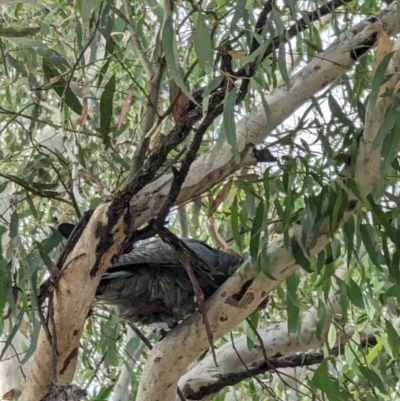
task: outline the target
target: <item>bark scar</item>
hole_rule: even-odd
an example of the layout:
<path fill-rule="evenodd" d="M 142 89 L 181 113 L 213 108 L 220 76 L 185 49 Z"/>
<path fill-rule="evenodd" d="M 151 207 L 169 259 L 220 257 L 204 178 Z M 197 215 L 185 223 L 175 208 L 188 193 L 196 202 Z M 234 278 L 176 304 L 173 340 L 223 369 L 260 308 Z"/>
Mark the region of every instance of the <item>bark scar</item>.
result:
<path fill-rule="evenodd" d="M 255 297 L 253 292 L 248 290 L 252 284 L 254 280 L 250 279 L 243 284 L 241 288 L 237 293 L 226 299 L 225 303 L 236 307 L 246 309 L 249 304 L 253 302 Z"/>
<path fill-rule="evenodd" d="M 78 347 L 75 347 L 67 357 L 64 362 L 63 366 L 59 372 L 60 375 L 64 374 L 68 367 L 71 362 L 72 361 L 73 361 L 78 354 Z"/>

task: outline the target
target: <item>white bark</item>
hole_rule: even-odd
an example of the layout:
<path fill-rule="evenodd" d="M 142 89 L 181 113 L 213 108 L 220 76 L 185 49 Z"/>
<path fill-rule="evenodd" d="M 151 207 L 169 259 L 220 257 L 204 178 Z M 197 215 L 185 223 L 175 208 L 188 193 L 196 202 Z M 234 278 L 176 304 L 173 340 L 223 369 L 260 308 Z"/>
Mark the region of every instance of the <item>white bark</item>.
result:
<path fill-rule="evenodd" d="M 258 333 L 263 342 L 261 347 L 258 343 L 249 351 L 246 335 L 234 340 L 234 347 L 230 342 L 219 348 L 216 352 L 219 367 L 215 366 L 212 356 L 206 358 L 180 379 L 179 385 L 185 396 L 190 399 L 190 395 L 199 392 L 202 387 L 208 387 L 219 380 L 220 375 L 243 371 L 245 368 L 243 364 L 250 366 L 256 362 L 264 361 L 264 349 L 268 357 L 272 357 L 277 354 L 288 355 L 320 348 L 326 342 L 326 334 L 333 319 L 341 313 L 339 294 L 337 284 L 333 283 L 326 305 L 326 316 L 323 331 L 321 337 L 317 337 L 316 327 L 319 320 L 317 308 L 313 307 L 302 315 L 300 319 L 302 325 L 300 334 L 289 334 L 287 330 L 287 320 L 277 324 L 272 324 L 266 328 L 258 328 Z M 338 343 L 344 344 L 353 332 L 353 328 L 348 328 L 345 332 L 338 332 Z M 336 276 L 343 280 L 347 273 L 347 269 L 344 265 L 336 270 Z M 280 374 L 273 374 L 275 385 L 280 379 Z M 214 394 L 200 399 L 204 401 L 212 399 Z M 294 369 L 290 368 L 278 371 L 286 372 Z"/>
<path fill-rule="evenodd" d="M 100 260 L 99 269 L 94 278 L 89 275 L 95 261 L 97 239 L 95 233 L 99 223 L 107 225 L 107 213 L 110 203 L 96 209 L 77 245 L 68 258 L 55 295 L 54 306 L 58 345 L 57 372 L 59 382 L 70 382 L 74 374 L 80 335 L 101 275 L 109 265 L 112 257 L 117 254 L 125 238 L 123 216 L 119 220 L 112 233 L 113 244 Z M 353 66 L 355 62 L 350 56 L 351 49 L 380 33 L 381 25 L 379 20 L 360 23 L 344 34 L 328 48 L 326 52 L 312 62 L 293 78 L 290 88 L 281 85 L 267 97 L 271 117 L 269 126 L 273 129 L 317 92 Z M 271 263 L 270 271 L 276 280 L 272 281 L 248 268 L 242 275 L 235 275 L 223 285 L 206 305 L 207 314 L 215 340 L 227 333 L 252 312 L 271 290 L 279 283 L 295 271 L 297 267 L 290 249 L 284 247 L 283 241 L 279 240 L 269 246 L 268 253 Z M 178 381 L 183 371 L 208 345 L 203 323 L 199 314 L 195 313 L 170 333 L 153 349 L 144 369 L 137 397 L 138 401 L 174 400 Z M 237 133 L 239 149 L 244 155 L 241 165 L 235 164 L 229 146 L 223 147 L 213 161 L 209 163 L 209 154 L 204 155 L 195 162 L 179 195 L 178 204 L 186 201 L 203 192 L 242 166 L 255 163 L 250 144 L 258 139 L 267 122 L 265 112 L 262 107 L 258 107 L 254 115 L 241 121 L 238 125 Z M 37 348 L 25 390 L 20 401 L 39 400 L 49 388 L 51 350 L 42 329 L 39 338 Z M 169 191 L 171 181 L 170 177 L 162 177 L 145 188 L 131 201 L 131 212 L 136 218 L 133 227 L 138 228 L 156 215 Z M 360 150 L 366 156 L 357 160 L 357 179 L 362 179 L 365 190 L 371 186 L 377 173 L 373 169 L 380 165 L 370 160 L 370 143 L 360 143 L 368 149 Z M 396 3 L 379 14 L 390 35 L 396 32 Z M 315 256 L 330 240 L 329 221 L 321 227 L 320 234 L 310 252 Z M 246 280 L 249 285 L 240 298 L 232 296 L 240 293 Z M 360 177 L 367 168 L 371 182 Z M 293 234 L 300 235 L 302 230 L 297 226 Z M 351 216 L 352 210 L 345 214 L 344 220 Z M 349 199 L 356 198 L 349 193 Z"/>
<path fill-rule="evenodd" d="M 216 351 L 217 359 L 219 364 L 216 368 L 211 354 L 180 379 L 179 387 L 183 389 L 186 396 L 185 388 L 196 393 L 204 386 L 208 386 L 218 381 L 219 375 L 237 372 L 244 370 L 243 361 L 247 366 L 264 360 L 264 349 L 268 357 L 272 357 L 276 354 L 288 355 L 320 348 L 324 344 L 326 339 L 325 335 L 333 319 L 341 313 L 340 307 L 339 288 L 333 282 L 327 302 L 326 314 L 323 335 L 318 339 L 316 329 L 318 321 L 317 307 L 313 307 L 303 313 L 300 319 L 302 325 L 300 335 L 290 335 L 287 331 L 287 321 L 264 328 L 257 329 L 258 333 L 263 341 L 263 347 L 258 345 L 249 351 L 247 344 L 247 337 L 243 336 L 235 340 L 234 349 L 231 343 L 227 343 Z M 353 328 L 347 328 L 345 332 L 339 332 L 338 343 L 344 344 L 353 332 Z M 345 279 L 347 272 L 347 267 L 343 264 L 334 274 L 341 279 Z M 362 245 L 358 256 L 360 260 L 366 255 L 366 249 Z M 272 384 L 275 386 L 280 380 L 279 374 L 273 374 Z M 281 372 L 289 372 L 297 370 L 292 368 L 278 370 Z M 212 398 L 212 396 L 201 399 L 204 401 Z"/>
<path fill-rule="evenodd" d="M 342 34 L 328 48 L 325 52 L 317 57 L 291 79 L 290 89 L 284 83 L 272 91 L 266 98 L 270 115 L 269 128 L 273 130 L 314 95 L 345 73 L 350 71 L 356 62 L 351 56 L 351 50 L 355 49 L 375 34 L 379 34 L 383 23 L 388 34 L 392 35 L 398 32 L 396 2 L 379 13 L 374 23 L 369 20 L 361 22 Z M 259 104 L 254 113 L 244 118 L 237 124 L 236 131 L 239 151 L 244 153 L 240 165 L 235 164 L 230 145 L 225 143 L 214 159 L 210 160 L 211 152 L 205 153 L 194 162 L 176 203 L 181 204 L 192 199 L 210 188 L 244 166 L 254 165 L 256 161 L 252 154 L 252 148 L 250 144 L 261 140 L 260 135 L 267 124 L 267 115 L 262 104 Z M 157 214 L 162 203 L 168 195 L 172 179 L 172 175 L 164 176 L 147 186 L 135 196 L 131 203 L 133 211 L 138 211 L 138 216 L 135 222 L 135 228 L 139 228 Z"/>
<path fill-rule="evenodd" d="M 107 214 L 110 204 L 99 206 L 93 214 L 77 244 L 66 260 L 57 289 L 54 293 L 54 319 L 57 335 L 57 378 L 60 383 L 70 383 L 74 375 L 82 330 L 93 301 L 95 292 L 101 276 L 110 265 L 112 257 L 118 254 L 125 238 L 123 217 L 119 219 L 110 236 L 111 246 L 99 260 L 98 269 L 95 275 L 90 275 L 96 261 L 96 248 L 98 241 L 96 234 L 98 227 L 106 226 L 108 222 Z M 36 351 L 33 358 L 25 389 L 21 396 L 20 401 L 33 400 L 39 400 L 48 392 L 50 384 L 51 359 L 52 351 L 44 330 L 40 330 Z"/>
<path fill-rule="evenodd" d="M 314 60 L 294 77 L 289 89 L 281 86 L 271 93 L 267 100 L 270 110 L 272 128 L 293 112 L 310 97 L 352 67 L 355 61 L 351 57 L 351 50 L 379 35 L 383 22 L 389 33 L 393 33 L 396 26 L 396 3 L 380 14 L 380 19 L 370 19 L 359 24 L 343 34 L 322 54 Z M 242 275 L 236 274 L 223 285 L 206 304 L 207 316 L 215 339 L 225 335 L 252 312 L 271 290 L 296 270 L 297 266 L 290 248 L 284 246 L 283 239 L 279 239 L 268 247 L 267 252 L 270 262 L 269 270 L 275 281 L 269 279 L 263 275 L 258 275 L 249 268 Z M 156 345 L 150 355 L 143 372 L 137 398 L 138 401 L 163 400 L 174 400 L 178 381 L 185 367 L 207 348 L 208 342 L 201 316 L 196 312 L 170 333 L 163 341 Z M 383 121 L 385 112 L 390 103 L 390 99 L 382 97 L 375 107 L 374 113 L 369 113 L 356 162 L 354 178 L 360 183 L 362 193 L 368 193 L 375 182 L 379 172 L 380 162 L 380 148 L 372 150 L 372 141 Z M 238 138 L 239 150 L 243 149 L 245 144 L 255 140 L 267 123 L 265 113 L 260 106 L 254 117 L 242 120 L 238 128 Z M 200 170 L 204 181 L 216 179 L 217 170 L 224 173 L 217 176 L 221 179 L 233 169 L 229 147 L 224 147 L 213 163 L 215 170 Z M 311 256 L 318 254 L 330 241 L 329 220 L 322 223 L 314 244 L 309 251 Z M 200 189 L 202 179 L 194 174 L 199 165 L 194 165 L 190 177 L 186 181 L 179 200 L 183 201 L 186 194 L 192 196 Z M 354 213 L 354 206 L 344 213 L 342 224 Z M 295 227 L 292 235 L 301 238 L 301 227 Z M 246 283 L 246 288 L 239 301 L 235 301 L 234 294 L 239 294 Z M 357 198 L 347 189 L 349 201 L 357 202 Z M 148 211 L 154 215 L 154 205 L 150 204 Z M 137 207 L 140 202 L 136 196 L 134 200 Z M 201 158 L 204 167 L 205 160 Z"/>
<path fill-rule="evenodd" d="M 146 347 L 146 344 L 142 341 L 134 353 L 131 358 L 127 358 L 127 359 L 121 370 L 119 378 L 114 388 L 114 392 L 113 401 L 126 401 L 129 397 L 129 393 L 131 386 L 131 379 L 128 368 L 126 364 L 128 364 L 133 369 L 134 369 Z M 136 335 L 129 325 L 127 327 L 127 332 L 126 345 L 130 339 L 134 338 Z M 150 341 L 154 337 L 154 333 L 152 332 L 145 337 Z"/>

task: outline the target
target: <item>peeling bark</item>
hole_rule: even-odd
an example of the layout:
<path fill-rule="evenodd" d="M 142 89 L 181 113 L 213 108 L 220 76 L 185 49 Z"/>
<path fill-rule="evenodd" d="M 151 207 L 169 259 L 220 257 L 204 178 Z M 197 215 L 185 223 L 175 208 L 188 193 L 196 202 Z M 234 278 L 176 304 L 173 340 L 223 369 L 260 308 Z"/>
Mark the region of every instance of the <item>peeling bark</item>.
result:
<path fill-rule="evenodd" d="M 124 239 L 123 220 L 119 220 L 112 233 L 112 240 L 113 244 L 99 260 L 96 256 L 96 250 L 99 240 L 95 234 L 99 225 L 104 226 L 108 224 L 106 218 L 110 203 L 97 208 L 89 222 L 78 243 L 68 257 L 62 270 L 59 285 L 54 294 L 54 321 L 57 334 L 58 355 L 57 360 L 57 379 L 59 383 L 70 383 L 73 378 L 75 371 L 82 330 L 93 301 L 95 292 L 101 276 L 110 265 L 112 257 L 118 253 Z M 39 400 L 49 391 L 50 385 L 51 357 L 51 347 L 42 327 L 39 335 L 37 348 L 32 361 L 31 370 L 27 378 L 26 387 L 20 398 L 21 401 L 33 400 Z M 98 259 L 96 275 L 92 276 L 91 271 L 95 264 Z"/>

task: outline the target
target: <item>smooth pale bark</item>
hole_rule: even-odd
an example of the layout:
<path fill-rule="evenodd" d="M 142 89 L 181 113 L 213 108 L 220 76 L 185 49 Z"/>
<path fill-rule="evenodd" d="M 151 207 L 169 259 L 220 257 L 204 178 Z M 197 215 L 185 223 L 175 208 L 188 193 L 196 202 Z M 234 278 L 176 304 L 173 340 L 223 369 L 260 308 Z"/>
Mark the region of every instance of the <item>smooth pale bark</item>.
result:
<path fill-rule="evenodd" d="M 95 292 L 101 276 L 110 265 L 112 257 L 117 254 L 124 239 L 124 229 L 123 218 L 120 218 L 111 234 L 113 238 L 113 244 L 103 256 L 100 261 L 96 275 L 91 277 L 90 273 L 96 261 L 96 248 L 98 240 L 95 234 L 98 224 L 107 225 L 106 214 L 110 204 L 98 206 L 89 222 L 78 243 L 68 257 L 63 269 L 58 287 L 54 294 L 54 319 L 57 335 L 57 348 L 58 352 L 57 363 L 57 378 L 60 383 L 68 383 L 72 381 L 74 375 L 82 330 L 93 301 Z M 42 328 L 38 340 L 36 351 L 33 358 L 25 389 L 21 396 L 19 401 L 34 400 L 40 400 L 46 394 L 50 387 L 51 359 L 51 347 Z"/>
<path fill-rule="evenodd" d="M 192 392 L 198 392 L 201 387 L 210 385 L 215 382 L 220 375 L 232 373 L 243 370 L 243 362 L 248 366 L 264 360 L 264 349 L 269 357 L 275 354 L 289 355 L 299 352 L 304 352 L 321 347 L 325 342 L 325 334 L 334 317 L 341 314 L 339 288 L 334 281 L 326 302 L 326 313 L 323 334 L 318 338 L 315 329 L 319 320 L 317 310 L 314 306 L 302 314 L 301 320 L 301 331 L 299 335 L 290 335 L 287 331 L 287 321 L 270 325 L 266 328 L 258 328 L 258 333 L 263 343 L 263 347 L 257 345 L 250 350 L 247 344 L 247 336 L 242 336 L 235 340 L 234 345 L 227 343 L 216 350 L 216 354 L 219 365 L 215 366 L 212 355 L 208 356 L 180 379 L 179 388 L 190 388 Z M 335 271 L 335 276 L 344 281 L 347 273 L 347 268 L 344 264 Z M 339 343 L 343 344 L 352 328 L 344 332 L 338 332 Z M 366 254 L 366 248 L 362 245 L 358 253 L 358 257 L 361 261 Z M 274 374 L 273 382 L 279 381 L 279 375 Z M 212 398 L 212 396 L 201 399 L 205 401 Z M 288 368 L 283 371 L 297 370 L 292 368 Z"/>
<path fill-rule="evenodd" d="M 73 379 L 80 336 L 100 278 L 124 240 L 122 216 L 113 233 L 114 245 L 103 255 L 97 274 L 92 279 L 89 272 L 94 265 L 97 239 L 94 233 L 98 223 L 106 224 L 106 214 L 109 204 L 100 206 L 93 215 L 79 242 L 69 257 L 55 296 L 55 324 L 57 332 L 58 348 L 57 372 L 59 382 L 69 382 Z M 350 49 L 380 32 L 381 26 L 380 21 L 359 23 L 336 40 L 321 57 L 316 59 L 295 76 L 289 89 L 281 85 L 266 98 L 270 109 L 270 129 L 274 128 L 316 93 L 352 67 L 355 62 L 350 56 Z M 277 241 L 268 248 L 271 262 L 271 271 L 277 281 L 272 282 L 264 276 L 257 276 L 250 268 L 241 276 L 235 275 L 216 293 L 206 307 L 210 324 L 216 339 L 225 334 L 252 312 L 269 291 L 297 268 L 290 250 L 285 248 L 282 241 Z M 175 329 L 152 351 L 144 370 L 137 401 L 175 400 L 177 382 L 185 368 L 208 344 L 200 316 L 196 313 Z M 240 166 L 234 163 L 229 146 L 224 146 L 218 153 L 213 161 L 208 162 L 209 155 L 202 156 L 194 163 L 176 203 L 182 203 L 207 190 L 244 165 L 255 164 L 255 159 L 251 155 L 251 148 L 245 150 L 246 145 L 258 139 L 266 124 L 265 110 L 260 106 L 254 115 L 239 122 L 237 132 L 239 150 L 244 150 L 244 157 Z M 39 337 L 38 344 L 26 388 L 20 399 L 24 401 L 41 399 L 50 386 L 50 347 L 42 329 Z M 157 215 L 170 187 L 170 177 L 162 177 L 141 191 L 131 202 L 131 213 L 137 217 L 133 224 L 136 229 Z M 390 34 L 395 33 L 396 6 L 391 6 L 379 15 Z M 313 255 L 320 251 L 329 241 L 329 230 L 324 231 L 311 251 Z M 232 295 L 239 293 L 246 279 L 251 281 L 243 296 L 237 301 Z M 301 228 L 294 228 L 298 236 L 301 232 Z"/>
<path fill-rule="evenodd" d="M 396 6 L 396 2 L 376 15 L 376 22 L 362 21 L 344 33 L 328 47 L 326 51 L 317 57 L 291 79 L 290 89 L 283 83 L 264 98 L 269 106 L 270 117 L 269 126 L 271 131 L 291 115 L 308 100 L 343 74 L 351 71 L 356 61 L 351 56 L 351 49 L 355 49 L 365 42 L 375 34 L 380 32 L 382 21 L 388 34 L 392 35 L 398 32 Z M 259 141 L 267 123 L 267 116 L 262 104 L 259 104 L 255 112 L 239 121 L 236 128 L 239 151 L 244 153 L 240 165 L 235 164 L 230 145 L 224 144 L 215 158 L 211 159 L 211 152 L 205 153 L 194 162 L 176 203 L 181 204 L 201 194 L 242 167 L 256 164 L 256 160 L 252 155 L 252 148 L 246 149 L 249 144 Z M 172 179 L 171 175 L 162 177 L 146 187 L 135 196 L 131 203 L 133 211 L 140 211 L 140 215 L 135 221 L 135 228 L 139 227 L 157 214 L 162 203 L 168 195 Z"/>
<path fill-rule="evenodd" d="M 290 248 L 285 246 L 282 238 L 268 246 L 267 251 L 270 263 L 269 270 L 275 280 L 271 280 L 261 274 L 257 275 L 250 267 L 242 276 L 236 275 L 227 281 L 206 304 L 207 316 L 215 339 L 225 335 L 252 312 L 270 291 L 296 270 L 297 266 Z M 372 46 L 371 38 L 377 39 L 381 31 L 381 19 L 374 18 L 363 22 L 346 32 L 324 52 L 294 77 L 289 89 L 281 87 L 274 91 L 267 100 L 271 111 L 272 127 L 281 122 L 276 116 L 284 117 L 291 113 L 304 102 L 303 93 L 309 93 L 310 87 L 317 92 L 344 72 L 350 69 L 354 62 L 351 56 L 351 49 L 358 48 L 369 40 Z M 196 312 L 174 330 L 161 342 L 154 347 L 147 361 L 142 375 L 137 397 L 138 401 L 174 400 L 178 381 L 184 370 L 196 357 L 208 347 L 208 342 L 201 316 Z M 373 111 L 368 110 L 366 120 L 366 127 L 359 148 L 354 177 L 361 187 L 361 191 L 368 194 L 379 175 L 381 147 L 372 150 L 372 143 L 384 119 L 385 112 L 390 103 L 390 98 L 381 98 Z M 254 140 L 256 131 L 260 132 L 266 122 L 266 116 L 258 110 L 255 119 L 248 119 L 243 122 L 239 144 Z M 322 224 L 313 245 L 309 250 L 311 256 L 318 254 L 330 241 L 330 222 L 327 218 Z M 390 28 L 389 33 L 394 31 L 396 5 L 392 5 L 391 12 L 385 11 L 380 16 L 386 18 L 385 28 Z M 350 207 L 341 220 L 342 225 L 354 212 L 356 207 Z M 295 227 L 292 233 L 301 244 L 301 227 Z M 347 189 L 349 204 L 358 202 L 356 196 Z M 219 157 L 214 163 L 223 163 Z M 335 185 L 345 186 L 338 180 Z M 185 388 L 184 392 L 190 393 L 190 389 Z M 186 185 L 190 186 L 190 181 L 186 181 Z M 173 344 L 180 344 L 178 349 Z"/>
<path fill-rule="evenodd" d="M 190 399 L 190 394 L 196 393 L 203 387 L 207 387 L 219 381 L 220 375 L 243 371 L 244 367 L 243 363 L 248 366 L 255 362 L 264 361 L 264 349 L 268 357 L 272 357 L 277 354 L 288 355 L 303 352 L 321 347 L 325 342 L 328 329 L 335 316 L 341 313 L 339 293 L 339 288 L 333 283 L 326 305 L 326 313 L 324 327 L 321 337 L 317 337 L 316 327 L 319 320 L 317 308 L 313 307 L 301 315 L 301 334 L 288 334 L 287 320 L 277 324 L 272 324 L 266 328 L 258 328 L 258 333 L 263 343 L 263 348 L 258 343 L 250 350 L 247 344 L 247 336 L 242 336 L 234 341 L 234 346 L 229 342 L 219 348 L 216 352 L 219 367 L 215 366 L 212 356 L 206 358 L 180 379 L 179 385 L 186 397 Z M 353 333 L 353 328 L 349 328 L 344 332 L 338 332 L 338 342 L 343 345 Z M 344 265 L 336 270 L 336 276 L 343 280 L 347 273 L 347 269 Z M 208 401 L 216 394 L 201 398 L 201 401 Z M 278 380 L 280 375 L 276 375 Z"/>

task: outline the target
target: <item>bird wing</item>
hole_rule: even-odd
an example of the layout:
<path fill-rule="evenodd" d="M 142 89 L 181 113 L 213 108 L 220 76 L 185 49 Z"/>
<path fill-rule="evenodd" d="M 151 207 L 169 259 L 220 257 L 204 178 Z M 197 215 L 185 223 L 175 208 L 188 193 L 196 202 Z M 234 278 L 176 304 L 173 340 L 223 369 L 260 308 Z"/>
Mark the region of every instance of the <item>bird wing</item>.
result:
<path fill-rule="evenodd" d="M 129 265 L 133 267 L 136 265 L 141 265 L 145 264 L 152 265 L 174 265 L 183 268 L 178 255 L 172 247 L 160 240 L 154 240 L 149 242 L 138 245 L 130 252 L 121 256 L 118 262 L 113 266 L 113 270 L 117 267 Z M 214 267 L 218 267 L 218 258 L 213 248 L 212 248 L 200 241 L 189 239 L 183 239 L 183 242 L 189 247 L 206 263 Z"/>

